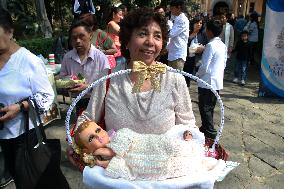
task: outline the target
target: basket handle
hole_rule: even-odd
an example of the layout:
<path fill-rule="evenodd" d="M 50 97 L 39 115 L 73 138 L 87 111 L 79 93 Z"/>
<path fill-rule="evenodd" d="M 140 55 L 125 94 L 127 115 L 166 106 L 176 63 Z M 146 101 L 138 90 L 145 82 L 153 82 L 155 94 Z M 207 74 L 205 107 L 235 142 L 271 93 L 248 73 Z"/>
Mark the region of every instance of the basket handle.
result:
<path fill-rule="evenodd" d="M 105 80 L 132 72 L 132 70 L 131 69 L 127 69 L 125 70 L 121 70 L 102 77 L 91 84 L 76 97 L 72 102 L 67 112 L 66 118 L 65 120 L 66 134 L 68 141 L 69 144 L 72 145 L 72 138 L 70 134 L 70 117 L 73 110 L 79 100 L 89 92 L 92 88 L 96 86 L 100 83 L 105 81 Z M 197 82 L 199 82 L 203 84 L 214 93 L 220 106 L 220 124 L 216 137 L 212 146 L 212 150 L 215 151 L 215 147 L 218 143 L 220 138 L 221 137 L 224 126 L 224 108 L 223 103 L 220 96 L 219 95 L 216 90 L 213 89 L 213 87 L 204 81 L 193 75 L 180 70 L 174 69 L 168 66 L 167 67 L 167 71 L 168 71 L 181 74 L 190 78 Z"/>

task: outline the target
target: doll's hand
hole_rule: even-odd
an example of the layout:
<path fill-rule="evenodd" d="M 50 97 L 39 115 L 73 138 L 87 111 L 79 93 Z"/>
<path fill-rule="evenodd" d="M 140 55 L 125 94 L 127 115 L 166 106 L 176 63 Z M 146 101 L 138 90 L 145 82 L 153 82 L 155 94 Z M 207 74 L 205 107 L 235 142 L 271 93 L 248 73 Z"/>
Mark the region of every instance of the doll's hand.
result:
<path fill-rule="evenodd" d="M 93 154 L 93 155 L 97 156 L 108 157 L 110 159 L 115 156 L 115 153 L 109 148 L 100 148 L 96 150 Z"/>
<path fill-rule="evenodd" d="M 187 131 L 184 131 L 183 136 L 184 140 L 188 141 L 192 140 L 192 134 L 189 130 L 185 130 Z"/>
<path fill-rule="evenodd" d="M 98 149 L 92 154 L 98 157 L 104 157 L 102 158 L 95 158 L 95 164 L 104 168 L 106 168 L 107 167 L 109 163 L 111 158 L 114 157 L 115 153 L 109 148 L 100 148 Z M 105 160 L 106 159 L 108 160 Z"/>

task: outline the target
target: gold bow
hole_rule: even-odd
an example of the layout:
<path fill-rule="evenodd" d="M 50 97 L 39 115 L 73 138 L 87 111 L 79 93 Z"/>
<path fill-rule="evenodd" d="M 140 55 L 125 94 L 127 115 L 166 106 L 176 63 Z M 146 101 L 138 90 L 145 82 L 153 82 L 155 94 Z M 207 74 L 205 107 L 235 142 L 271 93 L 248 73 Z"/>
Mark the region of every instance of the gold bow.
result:
<path fill-rule="evenodd" d="M 132 93 L 135 93 L 140 92 L 141 87 L 143 84 L 145 80 L 150 79 L 153 89 L 160 92 L 161 88 L 159 79 L 158 76 L 157 78 L 158 74 L 162 74 L 166 72 L 166 65 L 162 64 L 156 64 L 148 66 L 144 62 L 140 61 L 135 61 L 133 64 L 133 72 L 137 72 L 138 76 L 138 77 L 132 89 Z"/>

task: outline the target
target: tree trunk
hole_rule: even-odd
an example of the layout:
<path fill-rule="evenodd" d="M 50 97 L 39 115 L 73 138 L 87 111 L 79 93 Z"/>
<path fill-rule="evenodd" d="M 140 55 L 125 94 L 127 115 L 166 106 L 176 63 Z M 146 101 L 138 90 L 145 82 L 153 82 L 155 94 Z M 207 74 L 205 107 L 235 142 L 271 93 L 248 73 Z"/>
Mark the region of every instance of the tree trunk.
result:
<path fill-rule="evenodd" d="M 41 30 L 44 35 L 45 38 L 51 38 L 52 36 L 52 28 L 50 23 L 47 17 L 46 9 L 45 7 L 44 0 L 35 0 L 36 7 L 38 20 L 40 24 Z"/>
<path fill-rule="evenodd" d="M 47 17 L 52 27 L 53 27 L 52 19 L 52 15 L 54 15 L 54 11 L 52 6 L 51 5 L 51 0 L 44 0 L 45 4 L 46 12 L 47 13 Z"/>
<path fill-rule="evenodd" d="M 5 8 L 3 9 L 7 10 L 7 0 L 0 0 L 0 8 Z"/>

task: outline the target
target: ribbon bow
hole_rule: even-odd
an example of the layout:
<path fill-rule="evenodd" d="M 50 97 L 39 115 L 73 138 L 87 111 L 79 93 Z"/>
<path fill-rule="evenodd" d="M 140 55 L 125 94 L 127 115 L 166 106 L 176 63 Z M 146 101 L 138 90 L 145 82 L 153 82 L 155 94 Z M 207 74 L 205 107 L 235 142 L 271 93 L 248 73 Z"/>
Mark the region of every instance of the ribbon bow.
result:
<path fill-rule="evenodd" d="M 135 93 L 140 92 L 141 86 L 143 85 L 144 81 L 150 79 L 151 83 L 151 85 L 153 88 L 155 90 L 160 92 L 161 87 L 160 84 L 160 82 L 158 76 L 157 78 L 158 74 L 162 74 L 166 72 L 166 65 L 162 64 L 156 64 L 148 66 L 144 62 L 140 61 L 135 61 L 133 64 L 133 72 L 137 72 L 138 76 L 137 80 L 134 85 L 132 89 L 132 93 Z"/>

